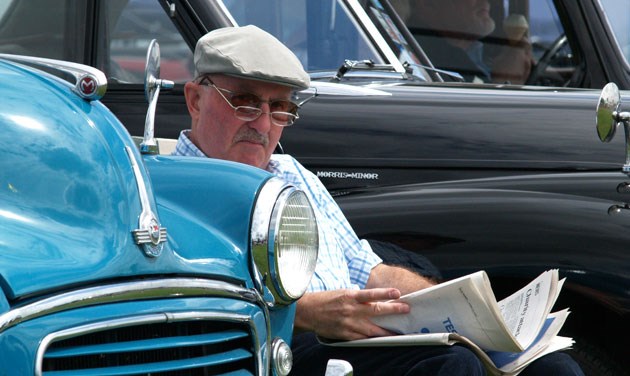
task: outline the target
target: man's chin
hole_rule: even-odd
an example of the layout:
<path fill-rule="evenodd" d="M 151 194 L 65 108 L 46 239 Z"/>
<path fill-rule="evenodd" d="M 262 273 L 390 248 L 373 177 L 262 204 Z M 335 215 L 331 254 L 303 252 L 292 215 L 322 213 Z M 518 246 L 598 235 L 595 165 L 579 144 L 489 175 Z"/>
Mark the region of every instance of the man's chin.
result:
<path fill-rule="evenodd" d="M 235 157 L 233 160 L 256 167 L 264 169 L 268 161 L 265 160 L 267 153 L 264 145 L 257 143 L 242 141 L 236 144 L 234 149 L 232 150 Z"/>
<path fill-rule="evenodd" d="M 245 164 L 255 167 L 264 169 L 266 163 L 264 160 L 264 156 L 256 156 L 246 155 L 248 156 L 243 156 L 233 159 L 234 161 Z"/>

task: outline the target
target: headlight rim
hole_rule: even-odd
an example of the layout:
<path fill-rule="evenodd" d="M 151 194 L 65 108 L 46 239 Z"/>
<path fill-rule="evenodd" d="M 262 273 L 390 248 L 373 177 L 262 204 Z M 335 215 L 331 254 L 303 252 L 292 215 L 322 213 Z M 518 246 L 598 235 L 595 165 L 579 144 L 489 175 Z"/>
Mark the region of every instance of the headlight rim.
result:
<path fill-rule="evenodd" d="M 288 291 L 285 285 L 288 281 L 283 282 L 280 275 L 278 260 L 278 228 L 282 213 L 290 198 L 295 194 L 303 195 L 310 208 L 310 214 L 314 221 L 314 233 L 315 249 L 312 270 L 304 270 L 312 276 L 315 268 L 319 244 L 319 236 L 315 213 L 313 208 L 305 193 L 291 184 L 287 183 L 276 177 L 272 177 L 266 183 L 261 190 L 256 202 L 252 219 L 251 238 L 252 266 L 257 287 L 270 306 L 291 304 L 302 296 L 308 287 L 308 283 L 302 288 L 303 292 L 299 296 L 293 295 Z M 272 299 L 264 291 L 271 293 Z"/>

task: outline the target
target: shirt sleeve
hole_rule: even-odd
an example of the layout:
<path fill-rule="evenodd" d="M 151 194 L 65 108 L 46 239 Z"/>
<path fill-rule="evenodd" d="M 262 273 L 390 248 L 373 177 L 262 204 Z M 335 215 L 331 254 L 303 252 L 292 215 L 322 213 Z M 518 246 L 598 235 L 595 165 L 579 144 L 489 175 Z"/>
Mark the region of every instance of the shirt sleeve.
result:
<path fill-rule="evenodd" d="M 335 231 L 349 269 L 350 279 L 352 283 L 357 285 L 361 288 L 365 288 L 371 271 L 375 266 L 383 261 L 375 254 L 367 241 L 359 239 L 345 216 L 325 187 L 322 195 L 323 205 L 329 218 L 334 224 Z M 323 188 L 323 183 L 319 183 Z"/>

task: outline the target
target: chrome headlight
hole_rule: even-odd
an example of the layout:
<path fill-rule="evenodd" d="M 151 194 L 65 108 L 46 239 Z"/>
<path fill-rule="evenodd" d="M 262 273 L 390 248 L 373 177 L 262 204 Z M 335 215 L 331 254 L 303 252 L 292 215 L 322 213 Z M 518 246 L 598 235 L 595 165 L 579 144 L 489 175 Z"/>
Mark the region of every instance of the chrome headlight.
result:
<path fill-rule="evenodd" d="M 301 297 L 307 289 L 315 269 L 318 250 L 318 231 L 314 212 L 306 195 L 301 191 L 275 177 L 269 180 L 263 187 L 257 200 L 253 215 L 251 235 L 253 257 L 256 270 L 255 274 L 262 278 L 262 282 L 275 298 L 273 304 L 289 304 Z"/>

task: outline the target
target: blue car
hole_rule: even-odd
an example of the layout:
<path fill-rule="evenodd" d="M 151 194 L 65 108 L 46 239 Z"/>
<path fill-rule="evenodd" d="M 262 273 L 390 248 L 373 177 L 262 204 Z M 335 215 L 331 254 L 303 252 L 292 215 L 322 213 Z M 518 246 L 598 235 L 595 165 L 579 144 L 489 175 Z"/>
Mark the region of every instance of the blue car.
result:
<path fill-rule="evenodd" d="M 102 72 L 87 66 L 49 59 L 4 55 L 0 59 L 0 327 L 0 368 L 2 375 L 269 375 L 286 375 L 291 369 L 290 343 L 296 300 L 304 293 L 314 269 L 318 250 L 317 225 L 305 194 L 264 171 L 249 166 L 210 159 L 162 156 L 151 135 L 153 114 L 160 89 L 168 88 L 170 83 L 159 79 L 159 46 L 153 44 L 147 55 L 145 85 L 149 106 L 146 136 L 139 149 L 124 127 L 100 101 L 108 84 Z"/>

